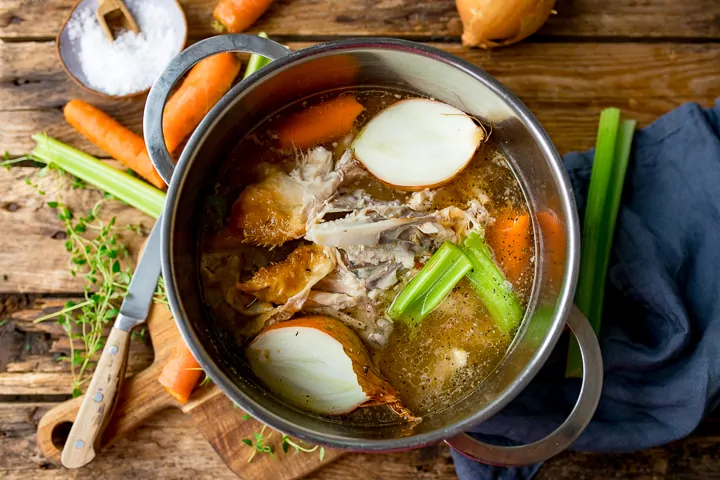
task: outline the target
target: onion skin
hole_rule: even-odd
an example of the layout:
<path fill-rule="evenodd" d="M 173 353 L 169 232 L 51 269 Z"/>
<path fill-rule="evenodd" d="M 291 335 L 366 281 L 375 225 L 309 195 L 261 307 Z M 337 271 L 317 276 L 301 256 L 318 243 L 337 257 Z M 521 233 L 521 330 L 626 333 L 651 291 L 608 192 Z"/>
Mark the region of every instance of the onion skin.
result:
<path fill-rule="evenodd" d="M 467 46 L 478 46 L 484 48 L 489 48 L 510 45 L 520 41 L 534 33 L 542 26 L 553 11 L 555 0 L 456 0 L 456 5 L 463 24 L 462 43 Z"/>

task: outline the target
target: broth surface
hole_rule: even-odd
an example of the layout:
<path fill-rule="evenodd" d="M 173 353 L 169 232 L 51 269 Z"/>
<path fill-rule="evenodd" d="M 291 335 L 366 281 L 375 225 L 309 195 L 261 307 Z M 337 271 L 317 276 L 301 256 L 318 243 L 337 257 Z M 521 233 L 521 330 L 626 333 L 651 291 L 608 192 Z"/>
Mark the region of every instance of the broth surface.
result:
<path fill-rule="evenodd" d="M 296 152 L 277 149 L 274 127 L 287 116 L 323 100 L 351 92 L 366 109 L 357 119 L 354 131 L 348 138 L 323 145 L 338 158 L 348 146 L 350 139 L 376 114 L 393 103 L 413 96 L 404 92 L 373 88 L 359 88 L 319 94 L 289 106 L 260 125 L 249 135 L 240 141 L 223 164 L 213 194 L 206 200 L 200 239 L 202 276 L 200 280 L 203 294 L 209 313 L 222 331 L 226 331 L 241 349 L 251 337 L 248 318 L 241 315 L 227 298 L 236 283 L 247 280 L 259 268 L 282 260 L 298 246 L 308 242 L 301 240 L 292 241 L 273 249 L 249 245 L 223 234 L 231 204 L 246 186 L 262 180 L 269 164 L 290 172 L 296 160 Z M 425 415 L 448 408 L 478 388 L 504 358 L 513 337 L 498 330 L 469 281 L 463 278 L 437 309 L 413 328 L 396 321 L 386 347 L 367 346 L 377 367 L 397 390 L 406 406 L 416 415 Z M 509 205 L 517 212 L 529 212 L 520 186 L 508 163 L 494 146 L 491 140 L 481 146 L 463 172 L 446 185 L 438 188 L 431 209 L 437 210 L 450 206 L 465 206 L 471 200 L 490 198 L 485 207 L 492 217 Z M 346 191 L 362 189 L 376 199 L 408 201 L 409 193 L 396 190 L 367 174 L 341 187 Z M 335 418 L 352 423 L 382 423 L 388 419 L 386 407 L 369 407 Z M 532 286 L 534 265 L 531 261 L 513 288 L 524 309 Z M 406 278 L 377 299 L 376 312 L 383 312 L 407 283 Z"/>

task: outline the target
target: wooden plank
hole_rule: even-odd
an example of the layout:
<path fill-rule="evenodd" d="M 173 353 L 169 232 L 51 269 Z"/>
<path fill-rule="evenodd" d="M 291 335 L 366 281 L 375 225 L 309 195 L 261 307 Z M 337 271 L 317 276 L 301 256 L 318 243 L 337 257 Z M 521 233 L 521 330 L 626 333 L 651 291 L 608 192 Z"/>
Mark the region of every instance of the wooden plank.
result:
<path fill-rule="evenodd" d="M 0 373 L 0 395 L 70 395 L 72 392 L 72 377 L 69 372 L 61 373 L 41 373 L 33 372 L 31 373 Z"/>
<path fill-rule="evenodd" d="M 0 229 L 4 233 L 0 237 L 0 275 L 6 275 L 8 279 L 0 281 L 0 292 L 39 292 L 72 293 L 81 292 L 84 287 L 84 279 L 70 276 L 68 265 L 68 254 L 64 248 L 65 236 L 64 229 L 54 210 L 47 207 L 45 202 L 57 199 L 57 183 L 55 173 L 41 178 L 36 176 L 37 170 L 33 168 L 14 168 L 9 171 L 3 169 L 0 178 Z M 109 201 L 102 208 L 102 217 L 105 221 L 114 216 L 117 220 L 117 230 L 121 241 L 127 245 L 135 255 L 145 238 L 125 229 L 126 225 L 141 225 L 147 230 L 154 224 L 153 219 L 118 201 Z M 66 180 L 60 189 L 62 197 L 71 210 L 79 214 L 86 214 L 102 196 L 100 192 L 92 189 L 71 189 Z M 41 196 L 32 186 L 25 183 L 24 178 L 33 177 L 33 181 L 47 194 Z"/>
<path fill-rule="evenodd" d="M 562 43 L 542 44 L 524 43 L 512 48 L 490 52 L 468 49 L 457 44 L 434 44 L 487 70 L 521 97 L 535 113 L 547 130 L 561 153 L 593 146 L 596 129 L 597 115 L 602 108 L 613 105 L 621 107 L 644 124 L 684 102 L 697 101 L 708 106 L 720 93 L 720 49 L 712 44 L 584 44 Z M 69 99 L 79 97 L 98 105 L 134 131 L 141 132 L 143 100 L 116 102 L 85 93 L 70 81 L 54 60 L 54 48 L 48 43 L 0 43 L 0 58 L 14 59 L 5 73 L 1 73 L 0 92 L 0 147 L 14 155 L 24 154 L 34 146 L 30 134 L 43 131 L 94 155 L 103 154 L 78 134 L 65 122 L 60 109 Z M 291 48 L 303 48 L 308 43 L 290 43 Z"/>
<path fill-rule="evenodd" d="M 118 479 L 132 477 L 140 479 L 159 478 L 210 478 L 222 480 L 235 478 L 193 426 L 190 418 L 175 410 L 164 411 L 148 424 L 110 447 L 84 468 L 72 472 L 47 462 L 38 451 L 35 441 L 35 431 L 40 418 L 54 404 L 52 403 L 0 403 L 0 472 L 0 478 L 11 479 L 86 479 L 97 478 Z M 642 478 L 702 480 L 720 477 L 720 437 L 711 434 L 694 436 L 661 447 L 630 454 L 595 454 L 566 452 L 545 463 L 536 478 L 540 480 L 575 480 L 579 478 Z M 410 478 L 422 480 L 448 480 L 456 478 L 449 450 L 442 444 L 418 450 L 388 454 L 351 454 L 328 465 L 307 478 L 318 480 L 402 480 Z"/>
<path fill-rule="evenodd" d="M 118 479 L 131 477 L 140 479 L 159 478 L 211 478 L 220 480 L 237 478 L 225 467 L 223 462 L 193 426 L 191 419 L 175 409 L 163 412 L 147 425 L 111 446 L 86 467 L 78 470 L 68 470 L 50 463 L 39 453 L 35 439 L 35 431 L 39 420 L 44 412 L 51 408 L 52 404 L 6 404 L 0 404 L 0 451 L 4 452 L 0 459 L 0 478 L 9 479 L 31 478 L 36 479 L 92 479 L 97 478 Z"/>
<path fill-rule="evenodd" d="M 467 48 L 455 43 L 429 43 L 486 70 L 526 100 L 578 101 L 590 98 L 594 99 L 648 97 L 711 97 L 720 93 L 718 86 L 720 79 L 720 49 L 713 44 L 675 44 L 671 43 L 649 44 L 626 43 L 618 44 L 593 43 L 589 44 L 567 43 L 537 44 L 530 43 L 520 44 L 507 49 L 488 51 Z M 36 110 L 59 109 L 70 99 L 79 98 L 91 102 L 140 132 L 140 119 L 144 98 L 119 101 L 94 95 L 76 86 L 63 71 L 56 57 L 52 42 L 0 44 L 0 60 L 7 65 L 0 74 L 0 110 Z M 292 50 L 298 50 L 313 44 L 305 42 L 288 43 Z"/>
<path fill-rule="evenodd" d="M 367 35 L 418 38 L 458 37 L 463 27 L 456 12 L 454 0 L 384 0 L 379 2 L 338 0 L 277 0 L 266 14 L 257 22 L 251 31 L 267 31 L 270 35 L 291 36 L 326 36 L 333 35 L 362 36 Z M 713 38 L 720 36 L 720 7 L 715 0 L 699 0 L 680 2 L 673 0 L 649 0 L 629 2 L 625 0 L 558 0 L 556 6 L 557 14 L 549 19 L 540 34 L 555 36 L 591 36 Z M 73 4 L 74 0 L 0 0 L 0 39 L 50 38 L 55 36 Z M 212 11 L 218 0 L 182 0 L 191 36 L 212 36 Z"/>
<path fill-rule="evenodd" d="M 61 309 L 67 300 L 78 298 L 36 298 L 28 305 L 15 312 L 3 314 L 2 318 L 7 321 L 0 329 L 0 344 L 6 356 L 0 364 L 0 395 L 72 395 L 70 363 L 61 357 L 70 357 L 70 347 L 69 340 L 62 327 L 52 320 L 36 324 L 32 320 Z M 131 341 L 128 362 L 128 376 L 149 366 L 154 357 L 152 348 L 147 338 L 143 341 L 138 337 Z M 80 342 L 76 340 L 76 347 L 80 347 Z"/>

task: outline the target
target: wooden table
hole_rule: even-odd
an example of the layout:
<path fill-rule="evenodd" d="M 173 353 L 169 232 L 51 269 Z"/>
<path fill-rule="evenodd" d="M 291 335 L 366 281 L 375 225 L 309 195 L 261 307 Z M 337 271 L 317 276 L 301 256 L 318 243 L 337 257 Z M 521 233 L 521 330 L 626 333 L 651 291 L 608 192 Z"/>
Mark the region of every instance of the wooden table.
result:
<path fill-rule="evenodd" d="M 279 0 L 255 27 L 294 48 L 336 37 L 361 36 L 394 36 L 432 43 L 488 70 L 522 98 L 546 128 L 561 153 L 593 146 L 598 114 L 603 107 L 618 106 L 643 125 L 684 102 L 695 101 L 708 107 L 720 93 L 720 2 L 716 0 L 557 0 L 557 12 L 534 38 L 510 48 L 494 51 L 468 50 L 458 43 L 461 26 L 452 0 Z M 49 193 L 43 198 L 23 180 L 37 173 L 32 167 L 0 171 L 0 453 L 0 478 L 232 478 L 221 461 L 186 418 L 174 411 L 157 417 L 153 422 L 107 450 L 87 468 L 72 473 L 48 463 L 37 451 L 34 434 L 38 419 L 56 403 L 68 399 L 71 392 L 67 363 L 56 361 L 70 346 L 55 323 L 32 324 L 33 319 L 81 293 L 82 283 L 68 274 L 63 230 L 53 211 L 43 205 L 54 187 L 49 177 L 34 179 Z M 84 93 L 67 78 L 56 57 L 53 39 L 74 0 L 0 0 L 0 148 L 17 157 L 32 149 L 31 133 L 43 131 L 98 157 L 104 154 L 79 136 L 64 122 L 60 108 L 71 98 L 90 101 L 139 133 L 143 100 L 113 101 Z M 720 478 L 720 424 L 708 421 L 689 439 L 635 454 L 609 455 L 566 453 L 546 463 L 537 477 L 543 479 L 612 478 L 658 479 L 673 478 L 696 479 Z M 350 455 L 321 469 L 313 478 L 334 479 L 455 478 L 449 449 L 440 445 L 416 451 L 383 455 Z M 182 0 L 193 41 L 211 34 L 211 13 L 215 0 Z M 107 215 L 117 215 L 119 224 L 152 224 L 151 219 L 115 202 L 105 210 Z M 87 211 L 100 194 L 84 190 L 65 190 L 62 198 L 79 212 Z M 137 371 L 151 362 L 152 347 L 134 341 L 129 370 Z"/>

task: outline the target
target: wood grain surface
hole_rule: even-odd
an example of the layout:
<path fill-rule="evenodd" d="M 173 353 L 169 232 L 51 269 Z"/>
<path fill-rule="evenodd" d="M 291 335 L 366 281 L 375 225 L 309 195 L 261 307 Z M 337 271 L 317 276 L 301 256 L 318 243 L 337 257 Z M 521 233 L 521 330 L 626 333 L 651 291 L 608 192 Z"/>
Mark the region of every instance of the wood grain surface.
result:
<path fill-rule="evenodd" d="M 251 451 L 242 439 L 252 439 L 255 432 L 260 431 L 264 426 L 255 420 L 245 417 L 245 412 L 235 407 L 229 399 L 215 386 L 210 384 L 197 388 L 186 405 L 179 404 L 158 382 L 158 378 L 174 350 L 179 347 L 182 340 L 167 306 L 156 304 L 151 307 L 146 326 L 153 349 L 154 357 L 152 363 L 122 383 L 118 399 L 108 425 L 91 450 L 76 452 L 72 449 L 72 456 L 62 449 L 62 440 L 69 432 L 70 436 L 66 441 L 72 441 L 80 410 L 87 407 L 82 397 L 63 402 L 43 414 L 39 422 L 36 435 L 38 445 L 44 457 L 59 466 L 62 456 L 62 464 L 84 464 L 89 456 L 103 455 L 107 447 L 126 437 L 168 408 L 178 409 L 190 416 L 203 436 L 233 472 L 247 480 L 294 480 L 305 476 L 348 453 L 327 448 L 321 461 L 319 452 L 312 455 L 282 455 L 281 450 L 281 435 L 269 429 L 265 432 L 266 445 L 271 445 L 282 461 L 262 454 L 248 463 Z M 28 316 L 28 310 L 38 312 L 38 305 L 33 302 L 29 309 L 25 309 L 10 317 L 18 320 Z M 93 385 L 98 379 L 96 371 L 88 387 L 90 393 L 95 391 Z"/>
<path fill-rule="evenodd" d="M 643 125 L 682 103 L 693 101 L 709 106 L 720 93 L 720 48 L 718 44 L 628 43 L 522 43 L 513 47 L 489 52 L 465 47 L 452 43 L 435 43 L 434 45 L 484 68 L 519 95 L 535 114 L 548 132 L 561 153 L 589 148 L 594 144 L 598 113 L 607 106 L 619 106 Z M 83 138 L 66 123 L 60 110 L 71 98 L 81 98 L 94 104 L 136 132 L 141 131 L 143 99 L 119 101 L 99 97 L 83 91 L 67 78 L 55 57 L 54 47 L 48 42 L 36 43 L 0 43 L 0 58 L 11 67 L 0 71 L 0 147 L 15 156 L 27 153 L 34 145 L 29 135 L 41 131 L 94 155 L 103 156 L 102 152 Z M 311 44 L 307 43 L 289 43 L 290 48 L 298 49 Z"/>
<path fill-rule="evenodd" d="M 464 48 L 459 43 L 461 25 L 452 0 L 277 0 L 252 30 L 263 30 L 295 49 L 317 42 L 352 36 L 392 36 L 430 42 L 487 70 L 517 94 L 538 117 L 561 153 L 593 147 L 598 114 L 604 107 L 617 106 L 644 125 L 684 102 L 693 101 L 709 107 L 720 94 L 720 2 L 716 0 L 557 0 L 556 13 L 536 35 L 514 47 L 489 52 Z M 236 478 L 197 429 L 191 417 L 176 410 L 161 412 L 143 427 L 108 448 L 86 468 L 72 472 L 57 467 L 42 456 L 37 447 L 35 433 L 40 417 L 71 394 L 70 375 L 66 360 L 71 345 L 57 324 L 50 322 L 35 324 L 33 320 L 81 296 L 83 283 L 68 274 L 63 227 L 46 203 L 55 197 L 57 185 L 52 176 L 39 177 L 37 168 L 27 166 L 0 171 L 0 453 L 0 478 L 63 479 L 67 478 L 150 479 L 160 478 L 225 479 Z M 33 148 L 29 135 L 41 131 L 102 158 L 104 154 L 81 138 L 63 120 L 61 108 L 71 98 L 81 98 L 99 106 L 139 134 L 144 99 L 112 101 L 83 92 L 63 74 L 51 43 L 74 0 L 0 0 L 0 150 L 18 157 Z M 698 480 L 720 478 L 720 421 L 708 420 L 688 439 L 634 454 L 600 455 L 567 452 L 546 463 L 536 478 L 544 480 L 619 479 Z M 402 479 L 441 480 L 457 478 L 448 448 L 441 444 L 416 451 L 379 455 L 350 454 L 323 467 L 308 478 L 327 480 Z M 213 34 L 211 13 L 216 0 L 182 0 L 193 41 Z M 102 216 L 116 216 L 119 225 L 140 224 L 147 230 L 153 220 L 118 202 L 107 202 Z M 78 212 L 88 211 L 100 197 L 100 192 L 59 186 L 64 201 Z M 128 373 L 136 373 L 152 364 L 153 351 L 149 341 L 132 340 Z M 124 231 L 123 239 L 135 253 L 144 239 Z M 38 189 L 25 184 L 29 177 Z"/>
<path fill-rule="evenodd" d="M 86 468 L 72 472 L 59 468 L 42 457 L 35 442 L 35 431 L 40 417 L 55 404 L 45 402 L 0 404 L 0 423 L 3 433 L 0 437 L 0 478 L 7 479 L 126 479 L 206 479 L 229 480 L 236 478 L 195 428 L 191 419 L 176 410 L 164 411 L 134 433 L 113 445 Z M 640 480 L 712 480 L 720 477 L 720 435 L 703 434 L 679 442 L 633 454 L 596 455 L 572 452 L 564 453 L 545 463 L 535 480 L 625 479 Z M 315 480 L 448 480 L 456 478 L 448 447 L 438 445 L 414 451 L 380 455 L 358 454 L 349 455 L 329 464 L 309 477 Z"/>
<path fill-rule="evenodd" d="M 266 31 L 272 36 L 389 36 L 428 39 L 442 37 L 459 37 L 462 28 L 453 0 L 365 0 L 352 2 L 343 0 L 276 0 L 267 13 L 257 22 L 251 31 Z M 539 32 L 544 36 L 602 36 L 670 38 L 720 38 L 720 7 L 715 0 L 678 1 L 674 0 L 557 0 L 556 13 Z M 27 39 L 54 38 L 74 0 L 0 0 L 0 38 Z M 188 20 L 190 36 L 205 36 L 215 33 L 212 28 L 212 11 L 217 0 L 180 0 Z"/>

